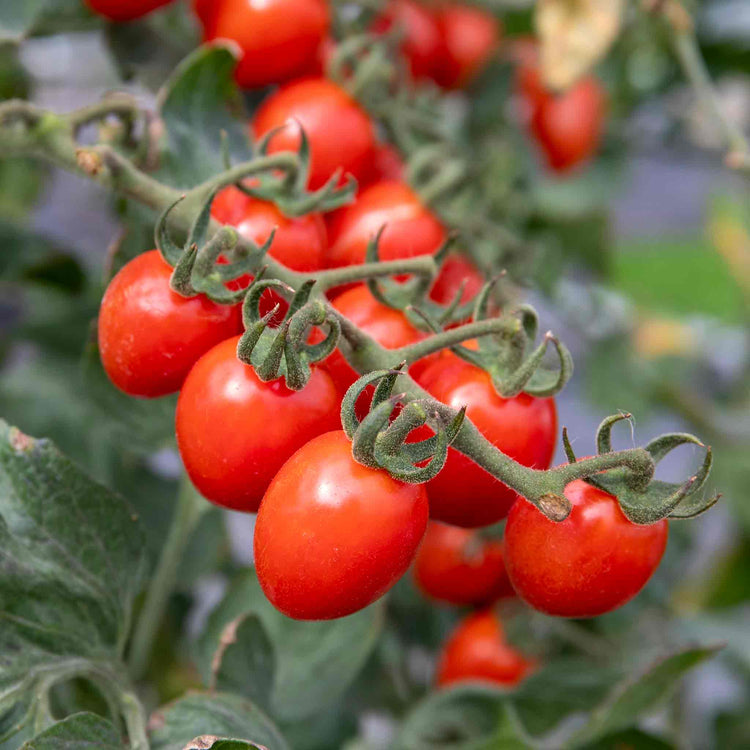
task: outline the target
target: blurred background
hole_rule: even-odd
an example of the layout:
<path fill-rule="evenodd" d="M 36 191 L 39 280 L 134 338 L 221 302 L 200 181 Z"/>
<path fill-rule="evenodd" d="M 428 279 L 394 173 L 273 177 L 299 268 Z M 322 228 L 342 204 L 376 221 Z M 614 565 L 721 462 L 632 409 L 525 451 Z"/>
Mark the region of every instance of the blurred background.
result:
<path fill-rule="evenodd" d="M 635 13 L 596 72 L 606 87 L 609 102 L 604 142 L 595 159 L 568 175 L 552 174 L 519 123 L 509 61 L 502 54 L 466 94 L 448 94 L 445 107 L 458 118 L 469 110 L 477 128 L 504 136 L 517 152 L 512 169 L 526 216 L 522 230 L 537 254 L 521 276 L 521 295 L 539 309 L 542 330 L 552 329 L 570 347 L 577 367 L 573 380 L 558 399 L 561 424 L 567 427 L 579 456 L 592 452 L 594 431 L 603 416 L 625 409 L 635 414 L 635 437 L 624 427 L 617 436 L 621 446 L 640 445 L 666 431 L 693 431 L 715 449 L 715 463 L 710 485 L 723 493 L 723 500 L 696 523 L 673 523 L 667 558 L 644 595 L 597 626 L 599 635 L 622 638 L 623 655 L 649 631 L 648 640 L 700 640 L 727 644 L 721 655 L 689 675 L 671 712 L 651 717 L 654 725 L 675 721 L 689 748 L 750 747 L 750 347 L 750 184 L 746 175 L 725 167 L 722 132 L 693 95 L 662 28 Z M 169 403 L 156 410 L 132 406 L 90 379 L 85 352 L 114 254 L 126 243 L 147 243 L 149 218 L 84 179 L 26 159 L 3 158 L 0 167 L 0 416 L 32 435 L 48 436 L 96 477 L 124 494 L 144 516 L 155 552 L 166 527 L 181 466 L 169 439 Z M 23 98 L 60 112 L 93 102 L 112 89 L 125 90 L 153 108 L 171 67 L 199 43 L 199 31 L 187 4 L 178 3 L 138 22 L 118 27 L 104 24 L 75 3 L 56 2 L 26 35 L 0 25 L 0 99 Z M 215 509 L 202 521 L 181 574 L 181 594 L 174 599 L 165 652 L 192 653 L 192 639 L 238 569 L 251 563 L 252 518 Z M 725 117 L 744 133 L 750 132 L 750 4 L 744 0 L 712 0 L 692 4 L 699 43 Z M 401 638 L 408 680 L 422 690 L 432 669 L 429 647 L 452 624 L 453 613 L 444 612 L 421 633 L 422 646 L 415 646 L 395 624 L 391 635 Z M 504 22 L 504 42 L 532 31 L 531 4 L 522 0 L 494 0 L 491 6 Z M 360 715 L 360 733 L 387 748 L 393 720 L 386 702 Z M 171 666 L 157 681 L 163 698 L 194 682 L 188 657 L 168 660 Z M 663 479 L 685 478 L 696 464 L 699 452 L 683 449 L 664 466 Z M 496 258 L 477 259 L 491 269 Z M 396 594 L 409 602 L 410 590 Z"/>

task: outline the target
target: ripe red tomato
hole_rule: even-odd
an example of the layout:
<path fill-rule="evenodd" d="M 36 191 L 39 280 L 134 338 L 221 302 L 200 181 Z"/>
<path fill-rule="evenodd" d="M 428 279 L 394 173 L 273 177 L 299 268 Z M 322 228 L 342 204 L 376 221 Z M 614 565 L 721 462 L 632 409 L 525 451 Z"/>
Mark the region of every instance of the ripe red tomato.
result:
<path fill-rule="evenodd" d="M 201 494 L 214 503 L 235 510 L 255 513 L 274 475 L 294 452 L 314 437 L 340 426 L 338 394 L 329 374 L 314 366 L 310 380 L 302 391 L 290 391 L 282 378 L 262 383 L 251 366 L 238 361 L 236 353 L 239 336 L 222 342 L 205 354 L 195 365 L 186 379 L 180 394 L 176 415 L 176 433 L 179 450 L 188 475 Z"/>
<path fill-rule="evenodd" d="M 523 115 L 534 138 L 544 154 L 547 162 L 553 170 L 563 173 L 586 161 L 596 152 L 602 136 L 606 99 L 604 90 L 600 82 L 592 75 L 585 76 L 566 91 L 558 94 L 548 91 L 542 82 L 535 47 L 527 41 L 518 46 L 516 55 L 520 61 L 516 77 L 516 86 L 525 109 Z"/>
<path fill-rule="evenodd" d="M 501 30 L 500 22 L 490 13 L 484 10 L 466 5 L 451 3 L 441 7 L 438 12 L 438 22 L 441 40 L 441 52 L 435 78 L 441 86 L 452 89 L 464 87 L 480 74 L 495 52 L 500 42 Z"/>
<path fill-rule="evenodd" d="M 413 0 L 390 0 L 383 12 L 376 20 L 373 26 L 374 33 L 383 33 L 397 28 L 402 35 L 401 50 L 413 79 L 420 80 L 433 77 L 441 52 L 441 38 L 435 13 L 428 7 Z"/>
<path fill-rule="evenodd" d="M 383 181 L 402 181 L 405 174 L 405 165 L 397 149 L 389 144 L 381 143 L 376 146 L 373 156 L 372 164 L 368 181 L 368 184 Z"/>
<path fill-rule="evenodd" d="M 394 349 L 414 343 L 423 338 L 423 334 L 411 324 L 402 312 L 385 306 L 373 297 L 366 285 L 358 285 L 342 293 L 332 301 L 332 305 L 378 343 L 388 349 Z M 342 394 L 359 378 L 359 374 L 351 367 L 338 349 L 320 363 L 330 374 Z"/>
<path fill-rule="evenodd" d="M 398 482 L 383 471 L 363 466 L 352 459 L 350 442 L 341 430 L 318 436 L 299 449 L 277 473 L 262 501 L 255 530 L 254 551 L 259 582 L 271 603 L 283 613 L 296 619 L 332 619 L 356 612 L 382 596 L 408 569 L 425 531 L 428 514 L 428 505 L 424 486 Z"/>
<path fill-rule="evenodd" d="M 125 265 L 110 282 L 101 303 L 98 325 L 98 337 L 101 359 L 108 376 L 117 387 L 132 396 L 153 397 L 161 396 L 178 391 L 190 369 L 201 356 L 216 344 L 243 331 L 239 305 L 229 306 L 216 304 L 204 296 L 185 298 L 172 291 L 169 285 L 172 269 L 155 249 L 140 255 Z"/>
<path fill-rule="evenodd" d="M 553 455 L 556 433 L 556 407 L 553 399 L 538 399 L 523 393 L 506 400 L 497 394 L 486 372 L 450 354 L 433 361 L 417 375 L 420 385 L 437 399 L 456 409 L 467 405 L 467 415 L 482 434 L 499 449 L 523 465 L 541 469 L 548 469 Z M 446 464 L 437 476 L 427 483 L 431 518 L 462 527 L 477 527 L 489 525 L 505 518 L 518 495 L 457 450 L 450 448 Z"/>
<path fill-rule="evenodd" d="M 123 22 L 133 20 L 143 16 L 171 2 L 173 0 L 84 0 L 92 11 L 110 20 L 117 22 Z"/>
<path fill-rule="evenodd" d="M 484 277 L 472 261 L 460 254 L 452 253 L 446 258 L 428 296 L 437 303 L 446 305 L 452 302 L 464 282 L 465 286 L 461 298 L 461 303 L 467 302 L 478 294 L 485 282 Z"/>
<path fill-rule="evenodd" d="M 209 41 L 220 38 L 232 40 L 240 47 L 241 55 L 235 73 L 236 80 L 241 87 L 254 88 L 285 81 L 312 72 L 318 64 L 318 50 L 329 29 L 330 21 L 328 3 L 324 0 L 216 0 L 211 7 L 198 0 L 196 11 L 204 27 L 204 40 Z"/>
<path fill-rule="evenodd" d="M 573 506 L 567 519 L 558 523 L 549 520 L 536 508 L 525 500 L 518 501 L 510 511 L 505 530 L 506 565 L 510 579 L 518 595 L 531 606 L 550 615 L 569 617 L 595 617 L 622 606 L 640 591 L 658 566 L 667 544 L 668 526 L 666 519 L 651 525 L 636 525 L 627 519 L 614 496 L 593 487 L 582 480 L 577 480 L 565 487 L 565 495 Z"/>
<path fill-rule="evenodd" d="M 320 214 L 314 213 L 294 218 L 286 217 L 273 203 L 250 197 L 231 185 L 218 193 L 212 206 L 212 216 L 222 223 L 234 226 L 241 235 L 262 246 L 275 228 L 276 232 L 268 254 L 292 270 L 306 272 L 320 270 L 323 266 L 323 257 L 327 242 L 326 224 Z"/>
<path fill-rule="evenodd" d="M 470 615 L 460 622 L 444 645 L 440 655 L 436 679 L 437 685 L 441 687 L 460 682 L 472 682 L 483 681 L 510 687 L 519 684 L 534 668 L 534 663 L 523 656 L 505 641 L 503 629 L 498 617 L 492 611 L 484 611 Z"/>
<path fill-rule="evenodd" d="M 457 527 L 431 521 L 416 557 L 413 572 L 416 585 L 427 596 L 433 599 L 458 605 L 478 605 L 491 603 L 502 597 L 515 595 L 505 569 L 503 557 L 503 546 L 500 541 L 483 539 L 474 532 Z"/>
<path fill-rule="evenodd" d="M 271 130 L 282 128 L 271 139 L 268 152 L 273 153 L 290 150 L 295 151 L 299 148 L 300 138 L 299 125 L 305 130 L 311 148 L 311 167 L 308 186 L 312 189 L 320 188 L 339 167 L 360 181 L 365 179 L 370 168 L 376 141 L 373 123 L 365 111 L 340 86 L 323 78 L 309 78 L 287 84 L 266 98 L 255 114 L 252 127 L 255 139 L 260 139 Z"/>
<path fill-rule="evenodd" d="M 329 247 L 327 255 L 327 266 L 335 267 L 359 264 L 364 262 L 369 241 L 385 226 L 379 245 L 379 257 L 383 260 L 391 260 L 435 253 L 445 240 L 445 230 L 437 218 L 422 203 L 414 191 L 404 183 L 393 181 L 382 181 L 365 188 L 354 203 L 335 211 L 329 222 Z"/>

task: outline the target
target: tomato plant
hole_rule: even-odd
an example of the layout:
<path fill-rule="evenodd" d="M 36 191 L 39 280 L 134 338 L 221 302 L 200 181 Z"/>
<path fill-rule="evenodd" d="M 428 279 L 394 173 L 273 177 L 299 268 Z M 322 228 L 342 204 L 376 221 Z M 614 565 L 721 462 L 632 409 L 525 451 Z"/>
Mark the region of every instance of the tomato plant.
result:
<path fill-rule="evenodd" d="M 276 475 L 262 502 L 256 527 L 254 547 L 259 581 L 270 601 L 285 614 L 300 619 L 327 619 L 345 616 L 366 606 L 384 594 L 406 571 L 425 532 L 428 513 L 426 494 L 422 486 L 399 483 L 384 473 L 361 465 L 353 460 L 349 441 L 343 432 L 333 431 L 312 440 L 295 453 Z M 330 548 L 337 549 L 333 557 L 327 553 Z"/>
<path fill-rule="evenodd" d="M 650 525 L 633 524 L 621 511 L 614 497 L 582 481 L 569 484 L 565 492 L 572 505 L 571 513 L 566 520 L 559 523 L 552 522 L 523 500 L 511 507 L 505 531 L 506 565 L 514 589 L 530 605 L 548 614 L 569 617 L 594 617 L 621 606 L 639 592 L 653 574 L 663 555 L 667 544 L 668 526 L 666 519 Z"/>
<path fill-rule="evenodd" d="M 221 341 L 237 334 L 241 329 L 240 313 L 236 306 L 222 306 L 200 297 L 185 299 L 170 289 L 169 283 L 172 270 L 164 261 L 157 250 L 152 250 L 130 261 L 111 281 L 102 300 L 98 322 L 98 340 L 103 365 L 111 380 L 123 391 L 133 396 L 156 397 L 178 391 L 195 362 L 207 351 Z"/>
<path fill-rule="evenodd" d="M 218 0 L 198 8 L 198 13 L 204 28 L 204 38 L 208 41 L 219 39 L 229 39 L 239 46 L 241 54 L 236 71 L 236 78 L 239 85 L 246 88 L 258 87 L 287 80 L 311 72 L 314 68 L 320 47 L 329 29 L 329 11 L 325 0 L 274 0 L 270 2 L 255 0 Z"/>
<path fill-rule="evenodd" d="M 438 665 L 436 681 L 438 686 L 443 687 L 460 682 L 487 682 L 507 686 L 514 686 L 524 679 L 534 668 L 534 663 L 522 655 L 505 641 L 502 625 L 498 617 L 490 611 L 483 611 L 468 616 L 458 625 L 446 642 L 441 653 Z"/>

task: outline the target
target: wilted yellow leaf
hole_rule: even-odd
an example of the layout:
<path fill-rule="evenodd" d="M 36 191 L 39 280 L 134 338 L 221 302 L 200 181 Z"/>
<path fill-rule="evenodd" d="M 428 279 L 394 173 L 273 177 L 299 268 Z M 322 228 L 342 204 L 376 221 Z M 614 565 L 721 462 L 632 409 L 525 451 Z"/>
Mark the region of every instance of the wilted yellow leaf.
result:
<path fill-rule="evenodd" d="M 555 90 L 564 90 L 570 86 L 604 56 L 619 32 L 624 8 L 624 0 L 537 0 L 535 22 L 541 50 L 540 58 L 543 80 L 548 87 Z"/>

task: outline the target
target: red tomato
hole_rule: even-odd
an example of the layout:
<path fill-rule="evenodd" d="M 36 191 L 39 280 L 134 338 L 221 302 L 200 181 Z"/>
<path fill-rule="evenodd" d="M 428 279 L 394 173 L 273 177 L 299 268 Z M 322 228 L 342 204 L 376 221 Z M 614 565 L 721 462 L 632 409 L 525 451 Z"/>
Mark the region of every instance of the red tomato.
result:
<path fill-rule="evenodd" d="M 366 285 L 358 285 L 342 293 L 333 300 L 332 305 L 378 343 L 388 349 L 394 349 L 414 343 L 423 338 L 423 334 L 411 324 L 401 311 L 385 306 L 373 297 Z M 321 363 L 330 374 L 342 394 L 359 378 L 359 374 L 351 367 L 338 349 Z"/>
<path fill-rule="evenodd" d="M 133 20 L 143 16 L 171 2 L 173 0 L 84 0 L 92 11 L 110 20 L 117 22 L 121 22 Z"/>
<path fill-rule="evenodd" d="M 437 251 L 445 240 L 445 231 L 438 219 L 422 203 L 414 191 L 404 183 L 393 181 L 382 181 L 365 188 L 354 203 L 338 210 L 331 217 L 329 224 L 329 248 L 327 256 L 327 266 L 335 267 L 365 263 L 367 244 L 377 233 L 385 225 L 379 246 L 379 255 L 382 261 L 432 254 Z"/>
<path fill-rule="evenodd" d="M 483 681 L 510 687 L 517 685 L 533 670 L 535 664 L 525 658 L 505 641 L 502 625 L 496 615 L 489 610 L 472 614 L 459 623 L 445 644 L 440 655 L 436 679 L 437 685 L 443 687 L 454 683 Z"/>
<path fill-rule="evenodd" d="M 254 88 L 285 81 L 312 72 L 318 64 L 318 50 L 328 32 L 330 21 L 328 3 L 324 0 L 216 0 L 211 7 L 198 0 L 196 11 L 204 26 L 204 40 L 209 41 L 220 38 L 232 40 L 240 47 L 241 55 L 235 73 L 238 84 L 245 88 Z"/>
<path fill-rule="evenodd" d="M 231 185 L 218 193 L 212 206 L 212 216 L 222 223 L 235 226 L 241 235 L 261 246 L 276 228 L 276 234 L 267 254 L 294 271 L 307 272 L 319 270 L 323 267 L 323 257 L 327 242 L 325 223 L 320 215 L 315 213 L 296 218 L 288 218 L 272 203 L 250 197 Z"/>
<path fill-rule="evenodd" d="M 453 89 L 464 87 L 480 74 L 495 52 L 499 44 L 501 32 L 501 24 L 490 12 L 466 5 L 450 3 L 444 6 L 438 12 L 438 21 L 442 46 L 436 77 L 437 82 L 444 87 Z"/>
<path fill-rule="evenodd" d="M 216 344 L 243 331 L 239 305 L 229 306 L 216 304 L 204 296 L 185 298 L 172 291 L 169 285 L 172 269 L 162 258 L 157 249 L 140 255 L 125 265 L 110 282 L 101 303 L 98 325 L 98 336 L 101 359 L 108 376 L 117 387 L 133 396 L 156 397 L 178 391 L 190 369 L 201 356 Z"/>
<path fill-rule="evenodd" d="M 474 532 L 457 527 L 430 521 L 427 532 L 418 551 L 413 570 L 415 582 L 420 590 L 427 596 L 436 600 L 458 605 L 478 605 L 490 603 L 501 597 L 514 595 L 504 566 L 502 542 L 482 539 Z"/>
<path fill-rule="evenodd" d="M 658 566 L 667 544 L 668 526 L 666 519 L 651 525 L 637 525 L 629 521 L 623 513 L 615 497 L 591 486 L 580 479 L 565 487 L 565 495 L 573 506 L 567 519 L 558 523 L 549 520 L 536 508 L 525 500 L 518 501 L 510 511 L 505 530 L 506 565 L 510 579 L 518 595 L 534 608 L 551 615 L 580 618 L 597 616 L 622 606 L 640 591 Z"/>
<path fill-rule="evenodd" d="M 436 360 L 418 374 L 420 385 L 437 399 L 455 409 L 467 405 L 467 415 L 478 429 L 493 445 L 523 465 L 540 469 L 548 469 L 553 455 L 556 433 L 556 407 L 553 399 L 538 399 L 523 393 L 506 400 L 497 394 L 486 372 L 450 354 Z M 505 518 L 518 495 L 461 453 L 450 447 L 446 464 L 437 476 L 427 483 L 431 518 L 462 527 L 477 527 L 489 525 Z"/>
<path fill-rule="evenodd" d="M 465 256 L 454 253 L 446 258 L 429 294 L 430 298 L 440 304 L 446 305 L 452 302 L 464 281 L 465 285 L 461 298 L 461 303 L 467 302 L 477 295 L 485 283 L 485 279 L 477 267 Z"/>
<path fill-rule="evenodd" d="M 254 551 L 259 582 L 271 603 L 283 613 L 296 619 L 332 619 L 356 612 L 382 596 L 407 571 L 425 531 L 428 515 L 428 505 L 424 486 L 398 482 L 383 471 L 363 466 L 352 459 L 350 442 L 341 430 L 318 436 L 299 449 L 277 473 L 262 501 L 255 530 Z"/>
<path fill-rule="evenodd" d="M 373 30 L 378 34 L 397 28 L 402 35 L 401 50 L 413 79 L 418 80 L 432 78 L 441 54 L 441 38 L 436 16 L 428 7 L 412 0 L 390 0 L 381 16 L 374 23 Z"/>
<path fill-rule="evenodd" d="M 181 390 L 176 413 L 176 431 L 178 446 L 187 472 L 195 486 L 204 497 L 217 504 L 235 510 L 255 512 L 274 475 L 294 452 L 314 437 L 338 427 L 340 402 L 333 382 L 326 372 L 313 366 L 311 379 L 302 391 L 289 390 L 282 379 L 262 383 L 251 366 L 238 361 L 236 353 L 239 336 L 222 342 L 205 354 L 192 369 Z"/>
<path fill-rule="evenodd" d="M 339 167 L 359 180 L 365 179 L 370 168 L 376 141 L 373 123 L 365 111 L 340 86 L 323 78 L 311 78 L 289 83 L 267 97 L 255 114 L 252 129 L 256 140 L 275 128 L 283 128 L 271 138 L 268 153 L 299 149 L 300 137 L 299 126 L 304 127 L 311 150 L 311 168 L 308 185 L 312 189 L 321 187 Z"/>
<path fill-rule="evenodd" d="M 388 144 L 381 143 L 376 146 L 373 156 L 372 166 L 370 174 L 369 184 L 381 181 L 402 181 L 405 173 L 405 168 L 404 163 L 398 151 L 395 147 Z"/>

